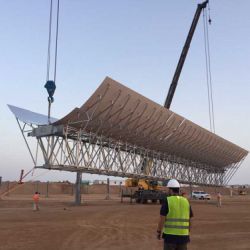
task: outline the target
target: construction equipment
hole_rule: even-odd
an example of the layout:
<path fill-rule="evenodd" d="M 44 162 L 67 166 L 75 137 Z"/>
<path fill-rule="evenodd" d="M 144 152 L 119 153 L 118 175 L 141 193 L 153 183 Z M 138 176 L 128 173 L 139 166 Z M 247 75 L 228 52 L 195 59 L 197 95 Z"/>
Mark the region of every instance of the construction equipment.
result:
<path fill-rule="evenodd" d="M 136 200 L 135 201 L 138 203 L 148 203 L 146 202 L 150 201 L 153 203 L 157 203 L 158 200 L 161 204 L 163 199 L 165 199 L 166 195 L 165 191 L 160 190 L 162 189 L 158 181 L 153 180 L 139 179 L 130 178 L 125 181 L 125 186 L 128 187 L 135 187 L 139 188 L 135 192 L 131 194 L 131 198 Z M 127 193 L 126 195 L 125 193 L 124 197 L 128 197 Z"/>
<path fill-rule="evenodd" d="M 166 193 L 161 190 L 162 188 L 158 181 L 157 180 L 153 180 L 142 178 L 140 179 L 130 178 L 125 181 L 125 186 L 128 187 L 137 187 L 138 189 L 133 194 L 131 199 L 135 199 L 137 203 L 146 203 L 149 201 L 153 202 L 151 203 L 155 203 L 158 201 L 161 203 L 164 198 L 166 197 Z M 148 175 L 154 171 L 155 167 L 155 163 L 152 158 L 148 157 L 145 157 L 142 162 L 141 169 L 141 170 L 144 175 Z"/>
<path fill-rule="evenodd" d="M 178 82 L 184 63 L 190 46 L 194 32 L 198 22 L 201 12 L 207 5 L 209 1 L 207 0 L 202 3 L 197 5 L 197 7 L 191 26 L 187 37 L 182 51 L 181 55 L 179 59 L 175 73 L 173 77 L 172 82 L 169 89 L 167 97 L 165 101 L 164 107 L 168 109 L 169 109 L 175 92 Z"/>
<path fill-rule="evenodd" d="M 161 190 L 161 186 L 158 183 L 158 181 L 152 180 L 141 179 L 127 178 L 129 179 L 125 180 L 125 186 L 128 187 L 137 187 L 141 190 Z"/>
<path fill-rule="evenodd" d="M 149 180 L 144 178 L 138 179 L 134 178 L 130 178 L 125 181 L 125 186 L 128 187 L 137 187 L 138 189 L 133 193 L 131 198 L 136 200 L 137 203 L 146 203 L 149 201 L 153 202 L 151 203 L 156 203 L 158 200 L 161 204 L 162 200 L 166 197 L 166 194 L 162 191 L 158 181 L 154 180 Z M 144 158 L 141 166 L 141 170 L 144 175 L 147 175 L 153 171 L 154 167 L 154 161 L 150 158 Z"/>
<path fill-rule="evenodd" d="M 50 71 L 52 70 L 50 60 L 51 62 L 51 50 L 52 34 L 52 30 L 53 24 L 52 26 L 53 14 L 53 1 L 51 0 L 50 5 L 49 27 L 49 34 L 48 45 L 47 64 L 47 68 L 46 83 L 44 86 L 46 89 L 48 93 L 48 122 L 50 125 L 51 121 L 51 116 L 50 118 L 51 110 L 51 105 L 54 101 L 54 97 L 53 97 L 56 87 L 56 83 L 57 63 L 57 59 L 58 41 L 59 21 L 59 20 L 60 0 L 57 0 L 56 22 L 55 41 L 54 61 L 53 77 L 51 80 Z"/>
<path fill-rule="evenodd" d="M 169 109 L 176 89 L 181 72 L 188 52 L 192 39 L 194 33 L 200 16 L 201 12 L 208 4 L 208 0 L 207 0 L 202 3 L 197 5 L 197 7 L 190 29 L 183 48 L 181 55 L 179 59 L 175 73 L 172 80 L 164 106 L 165 108 Z M 127 187 L 137 187 L 140 189 L 134 193 L 134 197 L 137 202 L 147 202 L 147 200 L 152 200 L 152 202 L 156 202 L 156 201 L 161 199 L 165 194 L 160 191 L 157 183 L 153 183 L 156 185 L 153 185 L 152 181 L 147 180 L 143 179 L 129 179 L 125 182 Z M 152 159 L 148 158 L 144 158 L 141 170 L 146 175 L 152 171 L 154 163 Z"/>
<path fill-rule="evenodd" d="M 245 186 L 240 186 L 238 189 L 238 194 L 241 195 L 247 195 L 247 191 Z"/>

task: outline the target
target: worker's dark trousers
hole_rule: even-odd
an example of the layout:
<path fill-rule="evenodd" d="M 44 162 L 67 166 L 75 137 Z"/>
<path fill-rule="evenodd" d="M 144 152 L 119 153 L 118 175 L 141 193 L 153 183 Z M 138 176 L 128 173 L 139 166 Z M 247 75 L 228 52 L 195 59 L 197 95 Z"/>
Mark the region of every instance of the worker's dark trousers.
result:
<path fill-rule="evenodd" d="M 168 243 L 164 242 L 164 250 L 187 250 L 187 244 L 178 244 Z"/>

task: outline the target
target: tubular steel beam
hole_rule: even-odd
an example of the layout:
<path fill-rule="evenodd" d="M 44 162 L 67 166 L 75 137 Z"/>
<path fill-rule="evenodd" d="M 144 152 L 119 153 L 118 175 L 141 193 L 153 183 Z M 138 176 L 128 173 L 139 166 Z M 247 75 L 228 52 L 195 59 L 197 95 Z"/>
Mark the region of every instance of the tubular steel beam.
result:
<path fill-rule="evenodd" d="M 161 180 L 176 178 L 182 183 L 198 185 L 223 185 L 227 170 L 234 166 L 234 165 L 227 169 L 216 168 L 209 165 L 186 160 L 182 158 L 172 155 L 162 154 L 161 152 L 153 151 L 133 145 L 123 144 L 119 141 L 115 141 L 110 138 L 107 138 L 93 134 L 80 133 L 76 130 L 77 135 L 73 139 L 63 136 L 52 136 L 51 141 L 46 137 L 39 137 L 39 143 L 45 164 L 37 165 L 36 168 L 42 168 L 54 170 L 61 170 L 73 172 L 82 172 L 94 174 L 99 174 L 111 176 L 142 178 Z M 153 163 L 152 169 L 146 175 L 142 169 L 144 159 L 151 159 Z M 51 149 L 46 152 L 45 148 Z M 55 153 L 51 154 L 52 148 Z"/>

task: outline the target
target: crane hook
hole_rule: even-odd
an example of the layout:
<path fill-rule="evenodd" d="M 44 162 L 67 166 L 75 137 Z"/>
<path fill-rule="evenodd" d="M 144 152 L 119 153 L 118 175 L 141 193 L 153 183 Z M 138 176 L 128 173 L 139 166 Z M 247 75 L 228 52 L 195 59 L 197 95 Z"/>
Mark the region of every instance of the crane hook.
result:
<path fill-rule="evenodd" d="M 55 82 L 51 80 L 48 80 L 45 85 L 44 87 L 46 88 L 49 95 L 48 100 L 48 102 L 52 103 L 54 100 L 53 96 L 56 88 Z"/>

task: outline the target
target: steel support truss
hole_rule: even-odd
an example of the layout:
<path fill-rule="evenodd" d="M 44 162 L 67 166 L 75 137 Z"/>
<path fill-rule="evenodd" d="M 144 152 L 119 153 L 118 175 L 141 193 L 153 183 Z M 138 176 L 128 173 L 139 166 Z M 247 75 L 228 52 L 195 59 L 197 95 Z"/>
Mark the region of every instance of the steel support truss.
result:
<path fill-rule="evenodd" d="M 233 164 L 222 169 L 211 166 L 205 164 L 187 160 L 173 155 L 169 155 L 113 140 L 103 136 L 99 136 L 93 133 L 87 133 L 80 130 L 75 130 L 68 126 L 57 126 L 49 125 L 47 126 L 41 126 L 33 130 L 29 135 L 37 138 L 38 145 L 36 155 L 42 154 L 43 164 L 36 163 L 36 168 L 42 168 L 46 169 L 76 172 L 124 177 L 143 178 L 158 180 L 164 180 L 172 178 L 178 179 L 181 183 L 197 185 L 208 185 L 219 186 L 227 184 L 241 163 Z M 152 163 L 145 173 L 145 162 Z"/>

